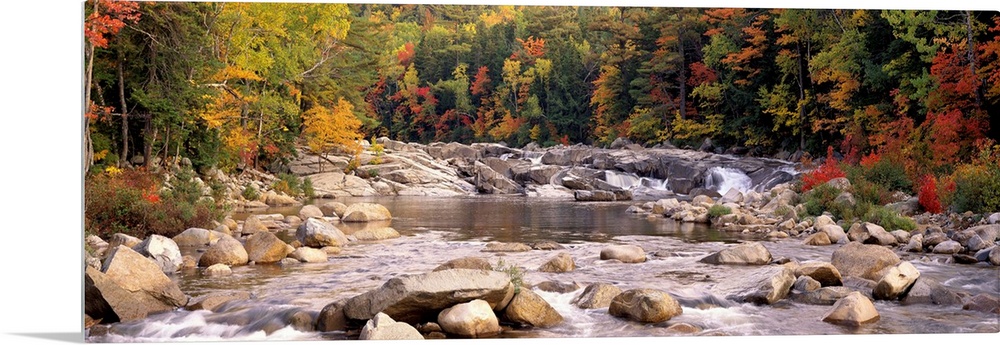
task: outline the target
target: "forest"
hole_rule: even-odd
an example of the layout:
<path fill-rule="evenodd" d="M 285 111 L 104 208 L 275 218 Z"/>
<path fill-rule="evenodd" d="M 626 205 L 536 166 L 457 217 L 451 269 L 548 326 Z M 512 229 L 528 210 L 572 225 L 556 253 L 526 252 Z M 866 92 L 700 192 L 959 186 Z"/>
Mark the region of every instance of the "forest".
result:
<path fill-rule="evenodd" d="M 911 181 L 950 174 L 994 146 L 1000 127 L 1000 16 L 997 12 L 893 10 L 593 7 L 272 3 L 224 3 L 142 2 L 99 0 L 86 2 L 84 26 L 85 151 L 85 171 L 125 166 L 137 155 L 147 164 L 157 159 L 190 158 L 196 168 L 215 167 L 229 172 L 245 167 L 277 168 L 302 145 L 317 153 L 357 150 L 357 141 L 383 136 L 407 142 L 500 142 L 519 147 L 533 141 L 542 146 L 582 143 L 603 147 L 620 137 L 648 146 L 663 143 L 696 148 L 708 137 L 718 146 L 757 156 L 800 151 L 820 158 L 831 148 L 848 164 L 883 159 L 903 168 Z"/>

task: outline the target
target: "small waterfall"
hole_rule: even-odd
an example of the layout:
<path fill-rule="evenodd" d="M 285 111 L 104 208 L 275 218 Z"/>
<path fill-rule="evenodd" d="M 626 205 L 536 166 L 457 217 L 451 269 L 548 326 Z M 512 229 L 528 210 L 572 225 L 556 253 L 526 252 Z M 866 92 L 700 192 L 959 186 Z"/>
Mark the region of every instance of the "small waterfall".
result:
<path fill-rule="evenodd" d="M 506 161 L 511 157 L 513 156 L 513 153 L 505 153 L 501 155 L 500 156 L 499 158 L 504 161 Z"/>
<path fill-rule="evenodd" d="M 630 190 L 635 188 L 641 185 L 641 179 L 637 176 L 633 174 L 629 174 L 621 173 L 613 171 L 605 171 L 605 181 L 612 186 L 626 190 Z"/>
<path fill-rule="evenodd" d="M 541 165 L 541 161 L 543 154 L 544 153 L 538 152 L 528 151 L 524 151 L 523 154 L 523 159 L 529 160 L 532 164 L 532 166 L 536 166 Z"/>
<path fill-rule="evenodd" d="M 723 167 L 713 167 L 706 172 L 705 183 L 705 188 L 718 191 L 721 195 L 734 188 L 744 193 L 752 189 L 752 181 L 749 176 L 739 169 Z"/>
<path fill-rule="evenodd" d="M 640 179 L 642 187 L 643 186 L 654 190 L 669 191 L 668 184 L 668 179 L 657 179 L 644 177 Z"/>

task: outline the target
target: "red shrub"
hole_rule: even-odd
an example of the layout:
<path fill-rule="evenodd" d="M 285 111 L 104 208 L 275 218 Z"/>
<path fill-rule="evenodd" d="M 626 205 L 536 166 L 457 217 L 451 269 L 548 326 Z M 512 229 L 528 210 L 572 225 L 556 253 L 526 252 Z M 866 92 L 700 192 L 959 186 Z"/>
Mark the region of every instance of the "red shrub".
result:
<path fill-rule="evenodd" d="M 827 157 L 823 165 L 816 169 L 808 173 L 804 174 L 802 179 L 803 183 L 802 192 L 811 190 L 814 187 L 822 184 L 835 178 L 846 177 L 845 172 L 840 169 L 836 160 L 833 156 L 833 149 L 832 146 L 828 148 Z"/>
<path fill-rule="evenodd" d="M 926 175 L 921 179 L 918 194 L 918 200 L 921 207 L 925 210 L 932 213 L 942 213 L 942 208 L 938 194 L 937 180 L 931 175 Z"/>

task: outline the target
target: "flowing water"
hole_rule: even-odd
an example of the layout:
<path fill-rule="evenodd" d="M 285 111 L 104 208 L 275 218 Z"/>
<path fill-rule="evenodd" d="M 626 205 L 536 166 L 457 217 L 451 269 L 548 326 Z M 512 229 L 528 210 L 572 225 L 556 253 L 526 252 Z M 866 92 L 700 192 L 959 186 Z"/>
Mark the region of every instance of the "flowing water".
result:
<path fill-rule="evenodd" d="M 750 267 L 706 265 L 697 260 L 736 241 L 763 239 L 716 231 L 704 225 L 682 224 L 663 218 L 650 218 L 625 212 L 630 203 L 581 203 L 517 197 L 419 198 L 396 197 L 337 200 L 346 203 L 373 201 L 383 204 L 394 213 L 391 224 L 403 237 L 375 243 L 352 243 L 327 262 L 289 266 L 261 265 L 234 267 L 231 276 L 203 277 L 195 269 L 173 275 L 183 291 L 193 297 L 220 291 L 247 291 L 253 295 L 252 300 L 229 303 L 216 312 L 182 310 L 153 315 L 142 321 L 114 324 L 106 336 L 88 336 L 87 342 L 227 341 L 348 339 L 357 336 L 338 332 L 305 332 L 292 329 L 285 320 L 298 311 L 316 313 L 329 303 L 377 288 L 391 277 L 428 272 L 447 260 L 467 256 L 480 256 L 496 264 L 499 258 L 524 268 L 526 283 L 537 284 L 548 280 L 579 283 L 581 288 L 566 294 L 534 290 L 566 318 L 562 324 L 549 329 L 508 330 L 502 337 L 623 337 L 679 335 L 666 330 L 668 326 L 682 321 L 703 329 L 698 335 L 790 335 L 1000 332 L 1000 323 L 996 315 L 962 310 L 960 306 L 916 305 L 904 306 L 891 302 L 876 302 L 881 320 L 858 328 L 833 325 L 820 321 L 830 307 L 796 303 L 786 299 L 770 307 L 730 302 L 708 293 L 710 287 L 735 272 L 754 268 Z M 668 292 L 680 302 L 684 313 L 662 324 L 644 325 L 608 316 L 607 309 L 581 310 L 569 303 L 588 283 L 610 282 L 622 288 L 653 288 Z M 944 257 L 906 257 L 925 275 L 958 292 L 1000 294 L 1000 279 L 997 266 L 943 264 Z M 482 253 L 483 246 L 489 241 L 522 242 L 555 241 L 565 246 L 576 262 L 577 270 L 567 273 L 544 273 L 536 270 L 556 252 L 536 250 L 519 253 Z M 775 258 L 784 257 L 800 261 L 815 260 L 829 261 L 835 246 L 803 247 L 798 239 L 764 243 Z M 609 244 L 640 244 L 651 259 L 639 265 L 598 260 L 600 249 Z M 386 226 L 382 224 L 338 225 L 348 235 L 366 226 Z M 271 209 L 266 213 L 296 214 L 297 208 Z M 707 303 L 718 307 L 704 308 Z"/>

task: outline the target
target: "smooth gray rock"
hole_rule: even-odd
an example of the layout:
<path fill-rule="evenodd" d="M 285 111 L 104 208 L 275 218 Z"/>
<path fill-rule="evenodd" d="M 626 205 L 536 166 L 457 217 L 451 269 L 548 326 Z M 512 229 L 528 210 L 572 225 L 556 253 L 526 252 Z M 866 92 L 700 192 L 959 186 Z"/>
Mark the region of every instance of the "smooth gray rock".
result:
<path fill-rule="evenodd" d="M 761 304 L 772 304 L 786 297 L 795 280 L 794 272 L 789 268 L 782 266 L 767 266 L 753 270 L 744 270 L 724 279 L 710 289 L 712 293 L 737 302 Z"/>

